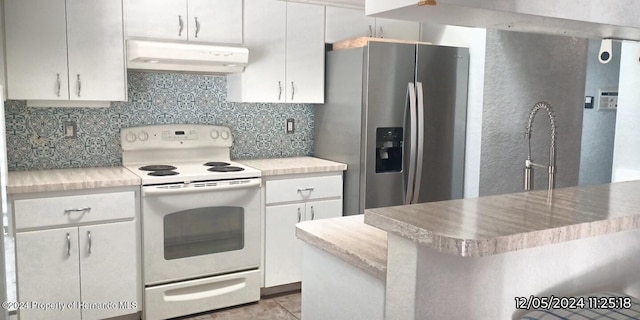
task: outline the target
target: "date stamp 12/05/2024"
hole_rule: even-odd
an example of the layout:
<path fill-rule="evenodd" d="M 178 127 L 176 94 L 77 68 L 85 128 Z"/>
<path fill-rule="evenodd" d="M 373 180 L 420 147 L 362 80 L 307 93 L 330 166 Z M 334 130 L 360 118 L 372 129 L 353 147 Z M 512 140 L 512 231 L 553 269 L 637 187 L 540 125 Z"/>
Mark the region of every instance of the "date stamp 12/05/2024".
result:
<path fill-rule="evenodd" d="M 516 309 L 526 310 L 541 309 L 545 310 L 568 309 L 630 309 L 632 306 L 632 301 L 630 297 L 623 297 L 609 296 L 605 297 L 591 296 L 565 297 L 552 296 L 541 297 L 532 295 L 528 297 L 515 297 L 515 305 Z"/>

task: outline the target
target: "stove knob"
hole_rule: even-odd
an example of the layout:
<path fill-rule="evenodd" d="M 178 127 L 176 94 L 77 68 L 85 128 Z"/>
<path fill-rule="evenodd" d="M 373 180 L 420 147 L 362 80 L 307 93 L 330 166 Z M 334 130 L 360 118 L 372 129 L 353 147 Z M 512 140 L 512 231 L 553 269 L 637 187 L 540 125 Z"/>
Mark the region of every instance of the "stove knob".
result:
<path fill-rule="evenodd" d="M 149 137 L 148 133 L 144 131 L 141 131 L 138 136 L 138 139 L 141 141 L 147 141 Z"/>
<path fill-rule="evenodd" d="M 218 131 L 219 130 L 213 129 L 210 133 L 210 137 L 215 140 L 219 138 L 220 134 Z"/>
<path fill-rule="evenodd" d="M 226 131 L 222 131 L 221 135 L 222 139 L 226 140 L 229 139 L 230 135 L 230 133 L 229 132 L 225 130 Z"/>
<path fill-rule="evenodd" d="M 129 132 L 125 137 L 126 141 L 131 143 L 135 142 L 137 138 L 135 134 L 131 132 Z"/>

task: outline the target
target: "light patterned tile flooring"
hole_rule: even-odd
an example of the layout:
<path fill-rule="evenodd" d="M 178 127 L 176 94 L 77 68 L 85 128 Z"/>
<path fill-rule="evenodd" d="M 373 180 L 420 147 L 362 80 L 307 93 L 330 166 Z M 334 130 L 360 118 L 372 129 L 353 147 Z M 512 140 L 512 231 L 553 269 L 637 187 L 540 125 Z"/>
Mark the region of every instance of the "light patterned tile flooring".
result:
<path fill-rule="evenodd" d="M 301 320 L 301 296 L 300 292 L 295 292 L 281 295 L 263 298 L 258 302 L 230 308 L 223 309 L 207 313 L 178 318 L 181 320 Z"/>

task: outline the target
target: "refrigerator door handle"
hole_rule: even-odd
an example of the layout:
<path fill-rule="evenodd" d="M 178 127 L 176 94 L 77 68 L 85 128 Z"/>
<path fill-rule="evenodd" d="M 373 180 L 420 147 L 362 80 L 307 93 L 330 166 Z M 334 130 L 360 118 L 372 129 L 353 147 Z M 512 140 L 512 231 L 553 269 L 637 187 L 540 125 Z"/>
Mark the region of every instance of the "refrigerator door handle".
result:
<path fill-rule="evenodd" d="M 410 126 L 411 130 L 409 135 L 410 139 L 409 165 L 406 185 L 405 204 L 410 204 L 414 196 L 415 175 L 416 161 L 415 155 L 416 155 L 417 144 L 416 137 L 417 133 L 416 100 L 415 84 L 411 82 L 408 85 L 407 93 L 408 105 L 408 110 L 410 117 Z M 405 107 L 405 120 L 406 118 L 406 113 L 407 109 Z"/>
<path fill-rule="evenodd" d="M 419 203 L 419 198 L 423 167 L 425 134 L 425 123 L 424 96 L 423 87 L 421 82 L 416 82 L 417 110 L 418 127 L 417 134 L 417 151 L 416 158 L 415 181 L 415 186 L 413 192 L 413 198 L 411 203 Z"/>

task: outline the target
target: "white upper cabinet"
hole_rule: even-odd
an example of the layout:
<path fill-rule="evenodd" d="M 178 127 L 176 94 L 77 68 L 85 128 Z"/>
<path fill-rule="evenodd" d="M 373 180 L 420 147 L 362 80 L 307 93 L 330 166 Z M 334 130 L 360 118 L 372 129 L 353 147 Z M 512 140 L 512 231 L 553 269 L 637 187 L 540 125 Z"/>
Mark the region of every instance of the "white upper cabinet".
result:
<path fill-rule="evenodd" d="M 362 10 L 333 7 L 326 7 L 326 33 L 325 42 L 330 43 L 361 37 L 373 37 L 395 39 L 415 41 L 419 41 L 420 26 L 418 22 L 378 18 L 368 17 Z"/>
<path fill-rule="evenodd" d="M 188 26 L 189 36 L 189 40 L 196 41 L 217 42 L 222 43 L 239 44 L 243 44 L 242 29 L 242 14 L 243 4 L 241 0 L 188 0 L 188 17 L 189 21 Z"/>
<path fill-rule="evenodd" d="M 288 3 L 287 8 L 286 67 L 286 101 L 296 103 L 324 103 L 324 57 L 325 53 L 324 40 L 324 8 L 320 6 L 308 5 L 297 3 Z"/>
<path fill-rule="evenodd" d="M 330 43 L 350 39 L 362 37 L 373 37 L 375 32 L 375 18 L 366 16 L 362 10 L 333 7 L 328 6 L 326 9 L 326 29 L 325 42 Z"/>
<path fill-rule="evenodd" d="M 379 18 L 376 18 L 375 31 L 376 31 L 375 36 L 379 38 L 397 39 L 404 40 L 418 41 L 420 38 L 420 25 L 418 22 L 399 20 Z"/>
<path fill-rule="evenodd" d="M 67 34 L 70 96 L 70 100 L 88 100 L 107 101 L 111 100 L 122 101 L 126 100 L 126 80 L 124 53 L 124 37 L 122 0 L 101 1 L 67 0 Z"/>
<path fill-rule="evenodd" d="M 244 73 L 227 75 L 228 100 L 239 102 L 284 102 L 285 96 L 285 66 L 286 44 L 286 2 L 270 0 L 245 0 L 244 19 L 245 45 L 249 50 L 249 62 Z"/>
<path fill-rule="evenodd" d="M 68 83 L 68 76 L 66 35 L 65 0 L 40 1 L 36 0 L 6 0 L 5 4 L 7 79 L 8 99 L 40 99 L 69 100 Z"/>
<path fill-rule="evenodd" d="M 125 6 L 126 13 L 127 33 L 127 37 L 142 37 L 172 40 L 187 40 L 187 0 L 127 0 Z"/>
<path fill-rule="evenodd" d="M 77 0 L 53 0 L 49 1 L 29 0 L 5 0 L 7 63 L 7 86 L 9 99 L 47 100 L 118 101 L 126 100 L 126 82 L 124 52 L 124 37 L 122 0 L 90 2 Z"/>
<path fill-rule="evenodd" d="M 239 44 L 243 42 L 242 18 L 243 0 L 127 0 L 126 6 L 127 36 L 132 37 L 171 40 L 183 40 L 203 42 Z"/>
<path fill-rule="evenodd" d="M 244 44 L 250 52 L 248 65 L 244 73 L 227 75 L 227 100 L 237 102 L 294 103 L 324 103 L 324 6 L 269 0 L 245 0 L 244 17 Z"/>

